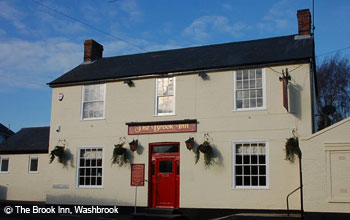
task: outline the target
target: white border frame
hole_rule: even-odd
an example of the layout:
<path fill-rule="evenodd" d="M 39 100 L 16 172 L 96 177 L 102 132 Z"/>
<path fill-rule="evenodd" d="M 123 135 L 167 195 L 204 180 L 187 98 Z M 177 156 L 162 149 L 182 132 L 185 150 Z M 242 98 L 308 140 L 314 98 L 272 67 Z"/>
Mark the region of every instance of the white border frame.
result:
<path fill-rule="evenodd" d="M 3 174 L 8 173 L 9 173 L 9 167 L 10 169 L 9 163 L 9 159 L 11 158 L 7 157 L 0 156 L 0 173 L 5 173 Z M 2 167 L 2 163 L 3 159 L 7 159 L 8 161 L 8 170 L 6 171 L 1 171 Z"/>
<path fill-rule="evenodd" d="M 270 184 L 269 180 L 270 178 L 269 159 L 269 144 L 268 140 L 260 139 L 252 139 L 250 140 L 236 140 L 232 141 L 232 162 L 231 166 L 232 172 L 232 189 L 236 190 L 243 189 L 252 189 L 263 190 L 270 189 Z M 266 186 L 236 186 L 235 183 L 235 157 L 236 159 L 235 146 L 237 144 L 242 144 L 247 143 L 265 143 L 265 151 L 266 159 L 265 157 L 266 163 Z"/>
<path fill-rule="evenodd" d="M 101 146 L 95 145 L 91 145 L 93 146 L 81 146 L 77 148 L 77 152 L 76 172 L 76 184 L 75 184 L 77 189 L 103 189 L 104 187 L 104 146 L 100 145 Z M 80 150 L 83 149 L 94 149 L 97 148 L 102 148 L 102 181 L 101 186 L 79 186 L 79 170 L 77 170 L 81 167 L 79 165 L 80 159 Z"/>
<path fill-rule="evenodd" d="M 176 108 L 176 76 L 168 76 L 164 77 L 159 77 L 155 78 L 156 83 L 155 84 L 155 115 L 153 116 L 172 116 L 177 114 L 175 112 Z M 158 97 L 157 93 L 158 85 L 158 79 L 162 79 L 160 78 L 173 78 L 174 80 L 174 103 L 173 112 L 171 113 L 158 113 Z"/>
<path fill-rule="evenodd" d="M 248 108 L 243 108 L 237 109 L 236 106 L 236 74 L 237 70 L 233 71 L 233 111 L 243 111 L 266 110 L 266 99 L 267 101 L 266 92 L 266 73 L 265 68 L 250 68 L 253 69 L 261 69 L 262 71 L 262 77 L 263 95 L 263 105 L 262 107 Z M 245 69 L 240 69 L 243 70 Z M 249 70 L 251 69 L 246 69 Z"/>
<path fill-rule="evenodd" d="M 350 199 L 348 198 L 338 198 L 333 196 L 332 191 L 332 176 L 331 157 L 332 153 L 350 153 L 350 145 L 347 143 L 324 143 L 325 151 L 325 158 L 326 172 L 327 182 L 326 184 L 328 193 L 327 198 L 328 196 L 328 203 L 350 203 Z"/>
<path fill-rule="evenodd" d="M 33 156 L 29 156 L 28 167 L 28 173 L 33 174 L 35 174 L 39 173 L 39 156 L 35 155 L 31 155 Z M 30 171 L 31 161 L 33 159 L 37 159 L 38 163 L 37 164 L 37 171 Z"/>
<path fill-rule="evenodd" d="M 106 83 L 102 84 L 92 84 L 82 85 L 81 98 L 81 119 L 82 121 L 97 120 L 104 120 L 106 117 L 106 94 L 107 92 L 106 87 Z M 93 118 L 88 118 L 84 119 L 83 116 L 83 112 L 84 96 L 84 90 L 85 86 L 89 86 L 90 85 L 104 85 L 104 115 L 103 117 Z"/>

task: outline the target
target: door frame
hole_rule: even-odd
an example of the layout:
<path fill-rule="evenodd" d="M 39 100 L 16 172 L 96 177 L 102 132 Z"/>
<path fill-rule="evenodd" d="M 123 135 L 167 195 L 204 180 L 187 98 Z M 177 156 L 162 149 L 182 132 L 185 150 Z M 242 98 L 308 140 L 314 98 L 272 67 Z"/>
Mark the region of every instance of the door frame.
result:
<path fill-rule="evenodd" d="M 160 153 L 153 155 L 156 157 L 163 157 L 161 156 L 167 157 L 165 156 L 177 157 L 177 163 L 175 163 L 175 205 L 175 209 L 179 208 L 180 189 L 180 142 L 157 142 L 153 143 L 149 143 L 149 155 L 148 176 L 148 208 L 152 208 L 153 198 L 153 194 L 152 189 L 153 189 L 152 168 L 152 163 L 153 153 L 152 149 L 154 146 L 167 145 L 174 145 L 174 144 L 178 145 L 178 152 L 174 153 Z M 177 171 L 177 165 L 179 166 Z M 179 175 L 177 175 L 177 172 L 178 172 Z"/>

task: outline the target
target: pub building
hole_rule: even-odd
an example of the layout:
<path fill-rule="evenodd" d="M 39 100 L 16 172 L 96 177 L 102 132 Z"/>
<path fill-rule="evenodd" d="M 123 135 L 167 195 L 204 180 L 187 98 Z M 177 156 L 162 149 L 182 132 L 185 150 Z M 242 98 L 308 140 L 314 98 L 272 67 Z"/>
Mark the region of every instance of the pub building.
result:
<path fill-rule="evenodd" d="M 315 73 L 314 38 L 310 31 L 310 10 L 299 10 L 298 15 L 299 34 L 248 41 L 185 48 L 113 57 L 102 57 L 103 46 L 92 39 L 84 42 L 84 62 L 48 84 L 52 89 L 51 118 L 47 153 L 41 154 L 29 151 L 19 154 L 0 152 L 0 157 L 4 160 L 8 159 L 8 173 L 1 173 L 0 184 L 7 189 L 3 196 L 7 200 L 40 201 L 47 204 L 112 205 L 143 208 L 193 210 L 199 209 L 214 210 L 235 210 L 286 211 L 286 196 L 296 190 L 288 199 L 288 209 L 315 212 L 349 212 L 347 204 L 328 203 L 325 177 L 327 172 L 322 170 L 310 172 L 315 161 L 325 165 L 324 151 L 314 148 L 324 141 L 315 130 L 315 113 L 317 89 Z M 286 160 L 286 140 L 291 137 L 300 140 L 300 148 L 304 152 L 304 184 L 301 179 L 301 172 L 297 157 L 294 162 Z M 27 167 L 28 156 L 37 158 L 37 172 L 19 174 L 13 170 Z M 313 182 L 313 187 L 320 186 L 317 193 L 307 182 Z M 299 188 L 302 183 L 305 187 L 302 195 Z M 340 128 L 346 130 L 347 120 Z M 342 135 L 342 140 L 346 142 L 347 135 Z M 20 178 L 26 181 L 16 181 Z"/>

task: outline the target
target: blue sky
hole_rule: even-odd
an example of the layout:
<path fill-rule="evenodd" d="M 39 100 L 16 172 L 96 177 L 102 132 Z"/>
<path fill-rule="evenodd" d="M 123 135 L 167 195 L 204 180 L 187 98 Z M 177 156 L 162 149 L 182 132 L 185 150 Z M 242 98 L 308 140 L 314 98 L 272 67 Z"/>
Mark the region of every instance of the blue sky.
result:
<path fill-rule="evenodd" d="M 0 0 L 0 122 L 16 131 L 23 127 L 45 126 L 50 124 L 51 100 L 51 90 L 46 84 L 83 62 L 83 42 L 87 39 L 94 39 L 103 45 L 105 57 L 159 50 L 248 40 L 294 34 L 297 34 L 297 24 L 296 13 L 298 9 L 311 8 L 313 0 L 266 0 L 262 1 L 244 0 L 139 0 L 34 0 L 53 9 L 103 31 L 111 35 L 102 33 L 42 6 L 31 0 Z M 316 56 L 350 46 L 350 30 L 349 21 L 350 1 L 346 0 L 321 1 L 315 0 L 315 26 Z M 350 50 L 343 50 L 343 55 L 349 57 Z M 320 56 L 319 62 L 327 56 Z"/>

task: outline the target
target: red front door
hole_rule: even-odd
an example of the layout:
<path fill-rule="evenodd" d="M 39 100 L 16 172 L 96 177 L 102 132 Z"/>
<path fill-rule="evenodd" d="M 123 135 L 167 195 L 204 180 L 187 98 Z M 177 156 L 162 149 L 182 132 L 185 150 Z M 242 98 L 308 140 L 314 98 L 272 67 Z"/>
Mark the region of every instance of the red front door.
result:
<path fill-rule="evenodd" d="M 157 208 L 179 208 L 179 143 L 156 143 L 154 144 L 150 144 L 150 178 L 151 182 L 150 187 L 150 207 Z"/>

